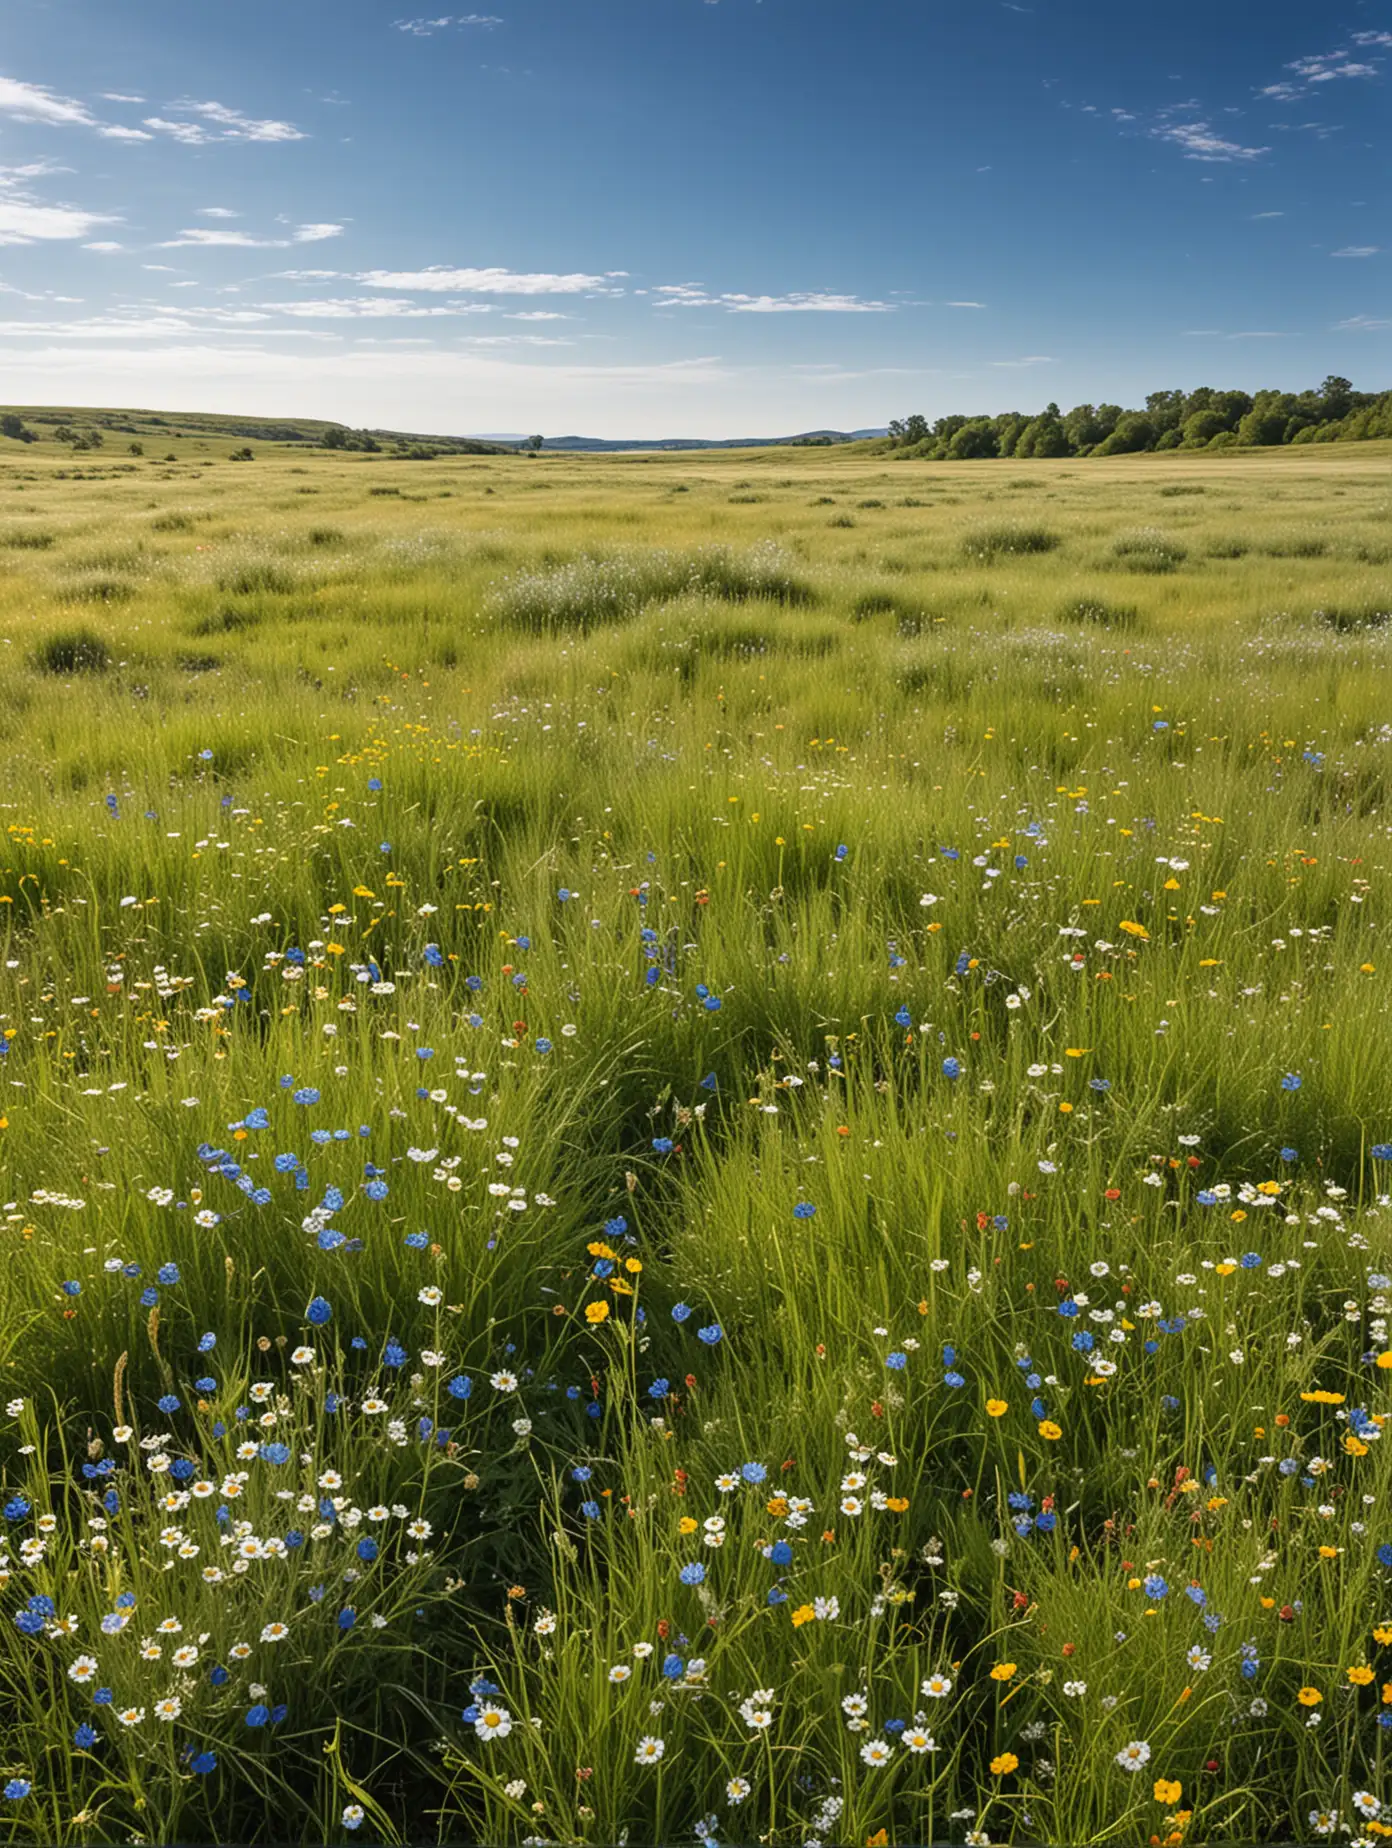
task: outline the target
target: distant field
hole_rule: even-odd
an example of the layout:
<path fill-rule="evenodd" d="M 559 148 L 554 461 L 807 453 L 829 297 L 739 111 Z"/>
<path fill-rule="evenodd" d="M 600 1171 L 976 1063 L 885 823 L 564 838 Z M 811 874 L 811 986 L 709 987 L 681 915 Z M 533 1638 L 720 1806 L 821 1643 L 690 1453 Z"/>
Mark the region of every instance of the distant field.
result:
<path fill-rule="evenodd" d="M 1392 776 L 1392 444 L 1079 461 L 930 464 L 838 450 L 407 461 L 253 442 L 178 419 L 179 437 L 107 436 L 97 452 L 0 441 L 0 1238 L 0 1505 L 0 1763 L 0 1822 L 15 1842 L 437 1840 L 443 1843 L 1247 1843 L 1380 1836 L 1392 1689 L 1392 1474 L 1380 1445 L 1392 1381 L 1392 1058 L 1386 892 Z"/>

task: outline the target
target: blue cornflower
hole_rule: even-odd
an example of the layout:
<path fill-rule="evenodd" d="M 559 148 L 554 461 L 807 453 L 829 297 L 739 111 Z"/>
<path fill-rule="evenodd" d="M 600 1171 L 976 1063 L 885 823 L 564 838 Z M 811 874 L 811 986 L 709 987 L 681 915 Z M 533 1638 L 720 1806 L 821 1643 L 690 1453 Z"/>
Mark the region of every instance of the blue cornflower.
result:
<path fill-rule="evenodd" d="M 16 1777 L 9 1780 L 3 1788 L 3 1794 L 6 1799 L 13 1801 L 18 1801 L 28 1796 L 33 1788 L 30 1780 L 22 1777 Z"/>
<path fill-rule="evenodd" d="M 682 1584 L 688 1586 L 698 1586 L 704 1582 L 706 1574 L 704 1565 L 699 1562 L 691 1562 L 681 1568 L 679 1579 Z"/>
<path fill-rule="evenodd" d="M 670 1389 L 670 1381 L 665 1377 L 659 1377 L 652 1382 L 648 1389 L 648 1396 L 659 1401 L 666 1397 Z"/>
<path fill-rule="evenodd" d="M 663 1155 L 671 1153 L 674 1146 L 672 1139 L 667 1137 L 660 1137 L 652 1139 L 652 1149 L 658 1154 Z"/>
<path fill-rule="evenodd" d="M 913 1020 L 908 1006 L 901 1006 L 894 1015 L 895 1022 L 902 1028 L 908 1028 Z"/>
<path fill-rule="evenodd" d="M 946 1057 L 942 1063 L 942 1074 L 950 1080 L 955 1080 L 960 1077 L 962 1068 L 959 1060 L 954 1057 Z"/>
<path fill-rule="evenodd" d="M 944 1373 L 944 1382 L 948 1387 L 959 1388 L 965 1384 L 964 1376 L 952 1369 Z"/>
<path fill-rule="evenodd" d="M 313 1087 L 301 1087 L 293 1092 L 291 1101 L 301 1106 L 312 1106 L 320 1101 L 320 1091 Z"/>
<path fill-rule="evenodd" d="M 332 1316 L 332 1309 L 330 1303 L 319 1294 L 311 1299 L 306 1311 L 306 1320 L 313 1325 L 321 1326 L 329 1322 Z"/>
<path fill-rule="evenodd" d="M 449 1380 L 446 1389 L 453 1398 L 463 1400 L 468 1399 L 472 1391 L 472 1380 L 470 1376 L 458 1375 Z"/>
<path fill-rule="evenodd" d="M 1386 1143 L 1377 1143 L 1372 1146 L 1370 1151 L 1372 1158 L 1377 1160 L 1392 1161 L 1392 1144 Z"/>
<path fill-rule="evenodd" d="M 250 1707 L 245 1716 L 245 1725 L 250 1728 L 259 1728 L 265 1725 L 270 1718 L 270 1710 L 265 1704 L 258 1702 Z"/>
<path fill-rule="evenodd" d="M 664 1659 L 660 1669 L 664 1678 L 671 1680 L 679 1679 L 685 1673 L 685 1664 L 682 1658 L 674 1653 L 669 1653 Z"/>
<path fill-rule="evenodd" d="M 885 1365 L 892 1370 L 903 1370 L 907 1364 L 907 1354 L 896 1350 L 887 1355 Z"/>
<path fill-rule="evenodd" d="M 95 1728 L 85 1721 L 78 1725 L 73 1734 L 73 1743 L 80 1750 L 88 1750 L 98 1742 L 100 1736 Z"/>
<path fill-rule="evenodd" d="M 768 1550 L 767 1556 L 771 1563 L 780 1566 L 785 1566 L 791 1564 L 793 1553 L 790 1543 L 781 1540 L 772 1544 Z"/>
<path fill-rule="evenodd" d="M 217 1762 L 216 1754 L 209 1750 L 205 1750 L 194 1755 L 188 1760 L 190 1769 L 197 1775 L 204 1776 L 211 1774 L 216 1768 Z"/>
<path fill-rule="evenodd" d="M 1163 1600 L 1168 1594 L 1169 1588 L 1167 1581 L 1160 1574 L 1150 1574 L 1143 1582 L 1143 1588 L 1147 1597 L 1155 1601 Z"/>
<path fill-rule="evenodd" d="M 671 1310 L 672 1319 L 678 1323 L 683 1323 L 693 1314 L 690 1306 L 683 1302 L 678 1302 Z"/>
<path fill-rule="evenodd" d="M 168 1393 L 161 1396 L 157 1402 L 158 1409 L 163 1413 L 170 1414 L 178 1410 L 180 1406 L 180 1402 L 176 1394 Z"/>
<path fill-rule="evenodd" d="M 741 1467 L 740 1473 L 743 1480 L 747 1483 L 757 1485 L 766 1479 L 767 1472 L 765 1466 L 758 1462 L 746 1462 Z"/>
<path fill-rule="evenodd" d="M 1299 1074 L 1286 1073 L 1281 1080 L 1281 1090 L 1289 1092 L 1300 1090 L 1303 1080 Z"/>
<path fill-rule="evenodd" d="M 723 1332 L 719 1324 L 712 1324 L 697 1330 L 698 1337 L 705 1345 L 712 1346 L 718 1344 L 722 1338 Z"/>
<path fill-rule="evenodd" d="M 177 1265 L 173 1262 L 169 1262 L 160 1267 L 157 1273 L 157 1280 L 161 1285 L 172 1286 L 181 1281 L 181 1274 Z"/>
<path fill-rule="evenodd" d="M 793 1209 L 794 1219 L 806 1220 L 815 1216 L 817 1209 L 815 1204 L 803 1201 L 796 1204 Z"/>

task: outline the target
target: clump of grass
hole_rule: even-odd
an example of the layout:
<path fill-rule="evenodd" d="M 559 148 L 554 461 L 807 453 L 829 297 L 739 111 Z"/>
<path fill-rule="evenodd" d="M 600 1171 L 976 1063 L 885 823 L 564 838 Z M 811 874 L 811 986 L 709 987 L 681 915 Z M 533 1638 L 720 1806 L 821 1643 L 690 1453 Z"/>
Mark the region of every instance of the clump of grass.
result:
<path fill-rule="evenodd" d="M 856 524 L 854 518 L 847 514 L 841 514 L 835 516 L 828 521 L 828 526 L 832 528 L 854 528 Z"/>
<path fill-rule="evenodd" d="M 180 510 L 172 510 L 157 516 L 151 522 L 151 530 L 158 532 L 185 532 L 193 530 L 199 518 L 207 519 L 208 515 L 196 516 L 191 512 Z"/>
<path fill-rule="evenodd" d="M 1212 558 L 1238 559 L 1246 556 L 1251 549 L 1250 541 L 1244 538 L 1235 536 L 1226 536 L 1209 541 L 1205 547 L 1206 554 Z"/>
<path fill-rule="evenodd" d="M 56 542 L 56 536 L 53 532 L 41 529 L 26 529 L 20 528 L 0 535 L 0 544 L 9 549 L 38 551 L 51 549 Z"/>
<path fill-rule="evenodd" d="M 235 595 L 248 595 L 261 593 L 286 594 L 295 590 L 297 581 L 294 572 L 278 561 L 267 558 L 250 558 L 238 562 L 221 573 L 216 580 L 218 590 Z"/>
<path fill-rule="evenodd" d="M 1057 615 L 1059 621 L 1089 624 L 1105 628 L 1126 628 L 1134 625 L 1138 615 L 1136 606 L 1110 603 L 1098 597 L 1088 596 L 1060 605 Z"/>
<path fill-rule="evenodd" d="M 1278 558 L 1302 558 L 1323 556 L 1329 551 L 1328 539 L 1315 533 L 1296 531 L 1276 536 L 1263 542 L 1259 550 L 1267 556 Z"/>
<path fill-rule="evenodd" d="M 191 634 L 198 637 L 239 632 L 256 627 L 261 622 L 261 613 L 254 608 L 239 606 L 224 606 L 195 620 L 190 629 Z"/>
<path fill-rule="evenodd" d="M 56 676 L 105 673 L 112 664 L 111 652 L 105 640 L 90 628 L 73 628 L 53 632 L 37 644 L 30 657 L 31 665 L 39 672 Z"/>
<path fill-rule="evenodd" d="M 688 595 L 705 596 L 728 604 L 761 599 L 788 605 L 812 603 L 813 590 L 792 572 L 787 556 L 775 545 L 763 545 L 742 553 L 714 545 L 684 553 L 661 551 L 619 554 L 605 558 L 582 557 L 556 567 L 506 580 L 491 592 L 484 612 L 504 626 L 536 631 L 563 630 L 586 631 L 598 625 L 631 619 L 652 603 Z"/>
<path fill-rule="evenodd" d="M 122 603 L 130 600 L 136 595 L 136 585 L 126 578 L 95 571 L 65 581 L 57 587 L 56 594 L 59 601 L 67 603 Z"/>
<path fill-rule="evenodd" d="M 344 543 L 345 535 L 341 529 L 326 525 L 317 525 L 309 528 L 306 534 L 306 543 L 312 547 L 323 547 Z"/>
<path fill-rule="evenodd" d="M 728 497 L 728 504 L 756 504 L 761 503 L 768 499 L 766 495 L 755 493 L 735 493 Z"/>
<path fill-rule="evenodd" d="M 1042 526 L 1010 522 L 973 527 L 962 537 L 961 548 L 967 558 L 982 562 L 990 562 L 997 558 L 1048 553 L 1061 544 L 1061 536 L 1052 529 Z"/>
<path fill-rule="evenodd" d="M 1339 632 L 1348 632 L 1381 627 L 1392 621 L 1392 597 L 1351 604 L 1333 604 L 1321 606 L 1311 612 L 1313 620 Z"/>
<path fill-rule="evenodd" d="M 1202 484 L 1182 483 L 1175 483 L 1161 487 L 1159 493 L 1161 498 L 1171 498 L 1183 496 L 1202 495 L 1206 494 L 1207 490 Z"/>
<path fill-rule="evenodd" d="M 1126 569 L 1162 575 L 1174 570 L 1188 557 L 1187 547 L 1156 527 L 1139 527 L 1118 534 L 1111 547 L 1112 555 L 1122 561 Z"/>

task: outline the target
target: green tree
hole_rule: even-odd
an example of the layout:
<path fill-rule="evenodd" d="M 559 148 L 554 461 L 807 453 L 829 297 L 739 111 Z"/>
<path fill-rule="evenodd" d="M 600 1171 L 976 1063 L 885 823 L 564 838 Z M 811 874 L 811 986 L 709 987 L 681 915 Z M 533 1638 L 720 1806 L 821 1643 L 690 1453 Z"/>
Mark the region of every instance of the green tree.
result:
<path fill-rule="evenodd" d="M 1112 432 L 1098 447 L 1094 453 L 1103 456 L 1138 452 L 1153 448 L 1158 434 L 1154 423 L 1148 415 L 1137 412 L 1127 412 L 1121 416 Z"/>
<path fill-rule="evenodd" d="M 963 423 L 953 434 L 947 444 L 946 457 L 953 460 L 986 459 L 997 455 L 996 437 L 990 419 L 978 418 Z"/>
<path fill-rule="evenodd" d="M 1227 428 L 1223 415 L 1215 408 L 1210 407 L 1197 410 L 1187 417 L 1183 426 L 1183 435 L 1185 446 L 1193 448 L 1203 447 L 1215 436 Z"/>

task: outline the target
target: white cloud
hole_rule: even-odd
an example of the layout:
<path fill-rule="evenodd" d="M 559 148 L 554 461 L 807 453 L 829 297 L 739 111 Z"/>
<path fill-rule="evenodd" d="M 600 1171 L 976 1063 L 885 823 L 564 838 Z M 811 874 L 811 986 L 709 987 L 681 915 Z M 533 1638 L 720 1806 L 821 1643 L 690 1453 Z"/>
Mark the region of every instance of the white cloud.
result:
<path fill-rule="evenodd" d="M 80 127 L 92 129 L 105 138 L 134 141 L 148 141 L 152 136 L 139 129 L 105 123 L 95 116 L 85 103 L 55 92 L 46 86 L 0 76 L 0 113 L 21 121 L 56 127 Z"/>
<path fill-rule="evenodd" d="M 783 313 L 798 312 L 885 313 L 894 311 L 894 304 L 829 292 L 796 292 L 778 296 L 729 292 L 710 294 L 700 284 L 659 285 L 653 292 L 658 307 L 716 307 L 734 313 Z"/>
<path fill-rule="evenodd" d="M 18 120 L 55 126 L 72 126 L 93 127 L 97 125 L 95 118 L 84 103 L 57 94 L 47 87 L 0 76 L 0 112 Z"/>
<path fill-rule="evenodd" d="M 1150 131 L 1155 138 L 1172 143 L 1182 149 L 1187 159 L 1215 163 L 1243 162 L 1255 160 L 1270 151 L 1269 147 L 1248 146 L 1229 140 L 1215 132 L 1207 121 L 1196 120 L 1190 122 L 1168 123 Z"/>
<path fill-rule="evenodd" d="M 555 311 L 531 310 L 529 311 L 517 311 L 507 314 L 505 318 L 521 322 L 549 322 L 570 320 L 574 317 Z"/>
<path fill-rule="evenodd" d="M 1058 363 L 1052 356 L 1032 355 L 1016 359 L 991 361 L 994 366 L 1004 368 L 1021 368 L 1044 364 Z"/>
<path fill-rule="evenodd" d="M 288 248 L 295 244 L 323 240 L 341 234 L 343 226 L 330 224 L 311 224 L 295 227 L 290 238 L 262 238 L 245 231 L 193 227 L 182 229 L 176 238 L 164 241 L 159 247 L 168 249 L 186 247 L 213 248 Z"/>
<path fill-rule="evenodd" d="M 1280 218 L 1286 216 L 1283 211 L 1272 210 L 1260 212 L 1251 215 L 1253 221 L 1266 220 Z"/>
<path fill-rule="evenodd" d="M 96 228 L 119 221 L 112 216 L 65 204 L 49 204 L 35 197 L 24 182 L 46 170 L 41 165 L 33 164 L 26 167 L 0 170 L 0 246 L 88 238 Z"/>
<path fill-rule="evenodd" d="M 196 215 L 222 220 L 229 219 L 234 219 L 242 215 L 231 209 L 215 206 L 206 208 L 197 208 Z"/>
<path fill-rule="evenodd" d="M 942 304 L 948 307 L 960 309 L 983 309 L 986 305 L 977 301 L 955 300 L 950 300 Z"/>
<path fill-rule="evenodd" d="M 117 241 L 104 240 L 85 243 L 83 247 L 88 250 L 105 254 L 120 252 L 124 250 L 125 246 Z"/>
<path fill-rule="evenodd" d="M 259 305 L 272 313 L 304 319 L 406 318 L 455 318 L 476 315 L 481 309 L 465 305 L 422 305 L 405 298 L 375 297 L 344 297 L 265 303 Z"/>
<path fill-rule="evenodd" d="M 102 100 L 135 105 L 143 104 L 146 100 L 143 96 L 132 94 L 116 92 L 100 92 Z"/>
<path fill-rule="evenodd" d="M 196 121 L 176 121 L 158 116 L 145 118 L 144 126 L 188 145 L 199 145 L 221 140 L 265 142 L 283 142 L 304 139 L 306 134 L 294 124 L 276 119 L 256 119 L 215 101 L 184 101 L 167 106 L 174 116 L 196 116 Z"/>
<path fill-rule="evenodd" d="M 1331 256 L 1337 258 L 1351 258 L 1360 259 L 1379 254 L 1380 246 L 1348 246 L 1331 252 Z"/>
<path fill-rule="evenodd" d="M 451 268 L 437 264 L 418 271 L 371 270 L 357 273 L 352 279 L 370 287 L 400 290 L 460 293 L 540 295 L 549 294 L 621 294 L 612 281 L 627 274 L 619 271 L 599 275 L 584 273 L 517 273 L 498 268 Z"/>
<path fill-rule="evenodd" d="M 503 23 L 502 17 L 475 13 L 464 16 L 445 16 L 437 18 L 426 18 L 400 19 L 392 22 L 394 29 L 415 37 L 427 37 L 452 27 L 466 28 L 475 27 L 490 28 Z"/>
<path fill-rule="evenodd" d="M 1355 315 L 1336 324 L 1332 331 L 1357 332 L 1369 332 L 1392 327 L 1392 319 Z"/>

